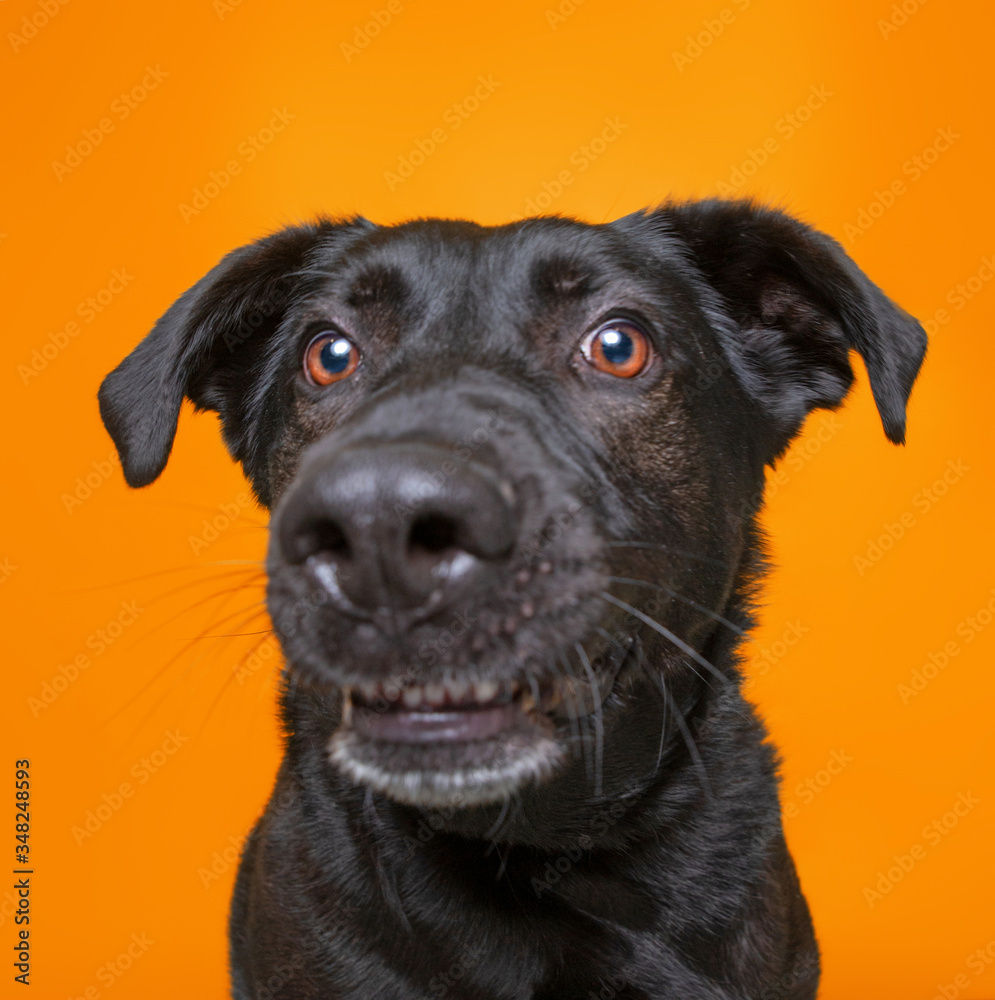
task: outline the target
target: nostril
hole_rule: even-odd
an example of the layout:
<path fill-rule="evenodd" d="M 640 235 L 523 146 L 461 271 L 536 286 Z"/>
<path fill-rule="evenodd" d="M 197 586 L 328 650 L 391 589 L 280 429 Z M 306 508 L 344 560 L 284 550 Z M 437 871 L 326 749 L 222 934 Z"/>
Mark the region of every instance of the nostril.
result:
<path fill-rule="evenodd" d="M 458 547 L 459 530 L 457 522 L 451 517 L 433 513 L 417 517 L 411 527 L 408 540 L 409 553 L 413 554 L 418 551 L 430 554 L 439 554 Z"/>
<path fill-rule="evenodd" d="M 323 519 L 303 525 L 297 532 L 294 546 L 298 561 L 303 562 L 309 557 L 323 553 L 339 560 L 348 559 L 351 555 L 351 549 L 347 536 L 339 524 L 333 520 Z"/>

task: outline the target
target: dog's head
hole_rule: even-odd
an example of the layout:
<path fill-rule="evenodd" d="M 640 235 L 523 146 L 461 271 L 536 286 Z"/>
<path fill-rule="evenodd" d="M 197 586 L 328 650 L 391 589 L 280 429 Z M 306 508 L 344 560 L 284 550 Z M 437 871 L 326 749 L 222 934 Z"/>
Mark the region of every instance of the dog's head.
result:
<path fill-rule="evenodd" d="M 221 417 L 225 441 L 272 515 L 268 570 L 270 611 L 298 691 L 306 690 L 335 768 L 350 779 L 406 804 L 475 806 L 570 775 L 595 797 L 632 780 L 632 771 L 657 758 L 662 697 L 678 721 L 708 683 L 735 681 L 730 651 L 747 620 L 746 593 L 755 564 L 754 517 L 761 501 L 765 466 L 780 456 L 812 408 L 839 406 L 853 381 L 849 351 L 862 355 L 887 437 L 904 441 L 906 402 L 927 344 L 920 326 L 870 282 L 834 241 L 779 213 L 738 201 L 673 205 L 595 226 L 553 217 L 493 228 L 436 219 L 383 228 L 359 219 L 290 228 L 232 253 L 180 298 L 100 388 L 100 406 L 131 486 L 148 485 L 166 466 L 183 397 Z"/>

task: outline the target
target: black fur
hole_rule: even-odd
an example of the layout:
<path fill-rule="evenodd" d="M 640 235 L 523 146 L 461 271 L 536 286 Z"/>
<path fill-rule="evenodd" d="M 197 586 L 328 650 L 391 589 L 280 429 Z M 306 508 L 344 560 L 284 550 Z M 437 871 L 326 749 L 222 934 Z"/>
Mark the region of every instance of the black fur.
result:
<path fill-rule="evenodd" d="M 776 462 L 813 408 L 839 406 L 853 381 L 850 350 L 862 355 L 888 438 L 904 441 L 906 401 L 926 350 L 923 330 L 871 283 L 833 240 L 775 211 L 740 202 L 673 204 L 598 227 L 550 217 L 492 229 L 436 219 L 383 228 L 359 219 L 294 227 L 234 252 L 178 300 L 100 389 L 100 406 L 131 486 L 152 483 L 167 463 L 182 399 L 220 413 L 225 439 L 263 504 L 272 508 L 269 607 L 288 662 L 283 706 L 287 748 L 270 804 L 251 837 L 242 860 L 231 916 L 232 997 L 526 1000 L 614 997 L 629 1000 L 798 1000 L 815 997 L 820 964 L 811 922 L 781 830 L 774 753 L 752 708 L 740 695 L 737 647 L 764 562 L 756 522 L 766 464 Z M 562 759 L 492 802 L 420 801 L 354 784 L 355 773 L 329 762 L 330 739 L 343 730 L 344 689 L 401 675 L 412 685 L 440 678 L 518 680 L 582 692 L 585 661 L 595 682 L 609 686 L 600 712 L 536 713 Z M 463 505 L 511 532 L 509 544 L 472 559 L 473 573 L 458 585 L 439 584 L 430 613 L 400 589 L 391 532 L 425 529 L 399 472 L 428 475 L 431 455 L 452 459 L 430 502 Z M 392 609 L 352 615 L 292 553 L 305 521 L 338 502 L 348 476 L 370 492 L 361 498 L 378 527 L 368 538 L 386 565 L 342 577 Z M 652 340 L 656 356 L 643 375 L 627 380 L 596 372 L 577 353 L 583 335 L 609 317 L 637 323 Z M 312 334 L 327 327 L 349 333 L 364 358 L 354 377 L 322 390 L 306 382 L 300 360 Z M 377 768 L 418 768 L 420 750 L 372 748 Z"/>

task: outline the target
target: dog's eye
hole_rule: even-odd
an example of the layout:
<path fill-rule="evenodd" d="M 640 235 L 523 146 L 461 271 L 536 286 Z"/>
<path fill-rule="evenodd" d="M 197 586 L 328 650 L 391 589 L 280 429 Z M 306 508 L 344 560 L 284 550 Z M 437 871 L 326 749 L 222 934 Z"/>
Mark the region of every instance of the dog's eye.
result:
<path fill-rule="evenodd" d="M 649 338 L 635 325 L 626 321 L 612 321 L 600 327 L 586 337 L 581 346 L 582 353 L 586 361 L 598 370 L 621 378 L 631 378 L 640 374 L 646 369 L 651 353 Z"/>
<path fill-rule="evenodd" d="M 341 380 L 352 374 L 358 366 L 360 358 L 359 350 L 349 338 L 335 331 L 324 331 L 313 338 L 306 349 L 304 360 L 304 369 L 309 380 L 316 385 L 325 386 Z"/>

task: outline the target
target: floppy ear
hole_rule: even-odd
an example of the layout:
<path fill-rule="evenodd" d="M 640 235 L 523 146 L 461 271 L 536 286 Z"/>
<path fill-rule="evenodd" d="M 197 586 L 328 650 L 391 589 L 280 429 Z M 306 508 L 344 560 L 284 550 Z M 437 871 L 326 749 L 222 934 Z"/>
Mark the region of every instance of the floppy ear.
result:
<path fill-rule="evenodd" d="M 231 252 L 173 304 L 136 348 L 104 379 L 98 394 L 101 417 L 119 452 L 126 481 L 134 488 L 150 484 L 162 473 L 171 450 L 183 397 L 191 398 L 197 408 L 219 411 L 225 419 L 225 439 L 235 458 L 244 460 L 237 423 L 225 411 L 226 388 L 237 387 L 263 350 L 265 339 L 281 320 L 292 295 L 306 283 L 301 274 L 311 250 L 324 243 L 330 233 L 337 230 L 371 228 L 363 219 L 340 224 L 321 219 L 317 224 L 290 228 Z"/>
<path fill-rule="evenodd" d="M 721 309 L 739 328 L 726 333 L 726 350 L 747 391 L 773 421 L 775 455 L 783 451 L 812 408 L 834 408 L 842 402 L 854 379 L 848 355 L 852 348 L 862 356 L 887 437 L 895 443 L 905 443 L 906 402 L 926 352 L 927 337 L 919 323 L 890 300 L 863 273 L 835 240 L 781 213 L 743 201 L 715 200 L 665 206 L 656 213 L 690 250 L 692 261 L 721 299 Z"/>

